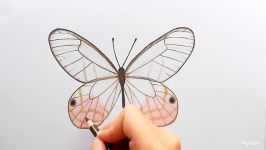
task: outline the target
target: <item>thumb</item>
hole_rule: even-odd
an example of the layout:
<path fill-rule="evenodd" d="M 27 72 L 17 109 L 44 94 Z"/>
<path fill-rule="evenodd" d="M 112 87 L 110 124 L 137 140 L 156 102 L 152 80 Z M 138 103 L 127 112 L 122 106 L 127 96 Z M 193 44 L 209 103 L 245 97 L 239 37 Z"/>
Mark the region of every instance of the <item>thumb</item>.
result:
<path fill-rule="evenodd" d="M 150 121 L 145 118 L 139 110 L 132 105 L 128 105 L 128 106 L 124 108 L 117 118 L 115 119 L 105 126 L 105 128 L 98 133 L 97 136 L 101 139 L 106 142 L 112 143 L 117 142 L 125 138 L 127 138 L 131 141 L 149 140 L 153 141 L 156 136 L 154 131 L 154 127 Z"/>

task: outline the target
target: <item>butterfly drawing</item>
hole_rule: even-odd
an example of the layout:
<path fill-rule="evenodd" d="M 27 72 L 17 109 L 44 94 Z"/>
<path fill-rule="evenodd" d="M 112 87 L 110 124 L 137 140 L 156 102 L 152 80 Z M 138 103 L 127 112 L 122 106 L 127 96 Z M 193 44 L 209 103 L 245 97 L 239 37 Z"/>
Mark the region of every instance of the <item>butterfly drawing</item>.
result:
<path fill-rule="evenodd" d="M 101 125 L 110 113 L 121 94 L 122 102 L 122 107 L 131 104 L 135 105 L 152 123 L 158 126 L 165 126 L 172 123 L 176 119 L 178 112 L 178 100 L 174 93 L 163 83 L 177 73 L 183 66 L 190 56 L 194 48 L 195 40 L 194 34 L 192 30 L 186 27 L 178 27 L 166 33 L 146 46 L 125 66 L 127 60 L 136 40 L 136 38 L 125 60 L 122 65 L 119 64 L 114 47 L 114 39 L 112 39 L 114 52 L 118 67 L 116 67 L 104 53 L 89 41 L 76 33 L 66 29 L 57 28 L 50 33 L 48 40 L 53 55 L 62 68 L 73 78 L 82 84 L 71 96 L 68 103 L 68 111 L 70 119 L 74 126 L 84 129 L 88 128 L 85 117 L 91 120 L 97 125 Z"/>

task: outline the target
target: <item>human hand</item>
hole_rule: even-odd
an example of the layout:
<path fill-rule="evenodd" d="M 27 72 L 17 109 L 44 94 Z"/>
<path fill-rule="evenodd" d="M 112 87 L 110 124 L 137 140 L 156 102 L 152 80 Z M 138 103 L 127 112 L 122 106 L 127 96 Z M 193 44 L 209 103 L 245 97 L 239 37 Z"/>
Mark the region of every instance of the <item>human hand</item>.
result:
<path fill-rule="evenodd" d="M 112 149 L 119 150 L 123 149 L 138 150 L 181 150 L 181 145 L 179 140 L 174 134 L 164 130 L 154 125 L 147 119 L 142 114 L 138 109 L 131 105 L 127 105 L 122 111 L 119 116 L 109 123 L 98 133 L 93 145 L 92 150 L 106 150 L 105 143 L 109 143 L 112 145 Z"/>

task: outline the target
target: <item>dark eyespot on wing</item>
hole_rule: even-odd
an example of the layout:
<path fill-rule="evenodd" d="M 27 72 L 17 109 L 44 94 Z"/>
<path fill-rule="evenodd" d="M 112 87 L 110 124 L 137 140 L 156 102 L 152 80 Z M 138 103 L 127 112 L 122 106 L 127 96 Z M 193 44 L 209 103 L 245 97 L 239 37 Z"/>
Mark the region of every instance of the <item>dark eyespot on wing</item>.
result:
<path fill-rule="evenodd" d="M 75 107 L 76 105 L 76 100 L 73 98 L 71 99 L 69 104 L 71 105 L 69 106 Z"/>
<path fill-rule="evenodd" d="M 176 100 L 174 97 L 170 97 L 169 100 L 170 103 L 173 104 L 177 101 Z"/>

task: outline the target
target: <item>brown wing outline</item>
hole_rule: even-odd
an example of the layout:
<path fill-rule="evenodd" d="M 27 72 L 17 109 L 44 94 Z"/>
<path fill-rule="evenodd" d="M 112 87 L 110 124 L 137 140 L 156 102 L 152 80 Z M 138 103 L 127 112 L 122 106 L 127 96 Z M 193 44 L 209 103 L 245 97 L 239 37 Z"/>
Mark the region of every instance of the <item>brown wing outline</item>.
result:
<path fill-rule="evenodd" d="M 127 79 L 125 83 L 125 94 L 127 98 L 129 103 L 134 105 L 141 110 L 145 117 L 149 119 L 152 123 L 158 126 L 165 126 L 172 123 L 176 118 L 178 113 L 178 100 L 174 93 L 167 87 L 161 83 L 147 80 L 144 82 L 139 79 L 135 79 L 131 78 L 133 79 Z M 139 84 L 140 80 L 142 82 L 141 85 Z"/>
<path fill-rule="evenodd" d="M 81 36 L 69 30 L 60 28 L 53 30 L 50 34 L 48 40 L 52 53 L 57 61 L 64 70 L 72 77 L 78 81 L 83 83 L 87 83 L 102 80 L 113 78 L 117 77 L 117 70 L 113 64 L 97 47 L 87 40 Z"/>
<path fill-rule="evenodd" d="M 129 64 L 126 69 L 126 76 L 133 78 L 137 78 L 159 82 L 163 82 L 167 80 L 177 73 L 183 66 L 190 56 L 194 48 L 195 42 L 194 32 L 190 29 L 185 27 L 179 27 L 168 32 L 154 41 L 149 44 L 139 53 L 133 59 Z"/>
<path fill-rule="evenodd" d="M 78 128 L 86 129 L 89 128 L 86 122 L 85 116 L 86 117 L 91 120 L 97 125 L 101 125 L 103 122 L 107 117 L 113 108 L 121 92 L 121 87 L 119 83 L 118 79 L 110 79 L 108 80 L 103 80 L 85 84 L 80 87 L 74 92 L 69 100 L 68 105 L 68 111 L 70 119 L 74 126 Z"/>

